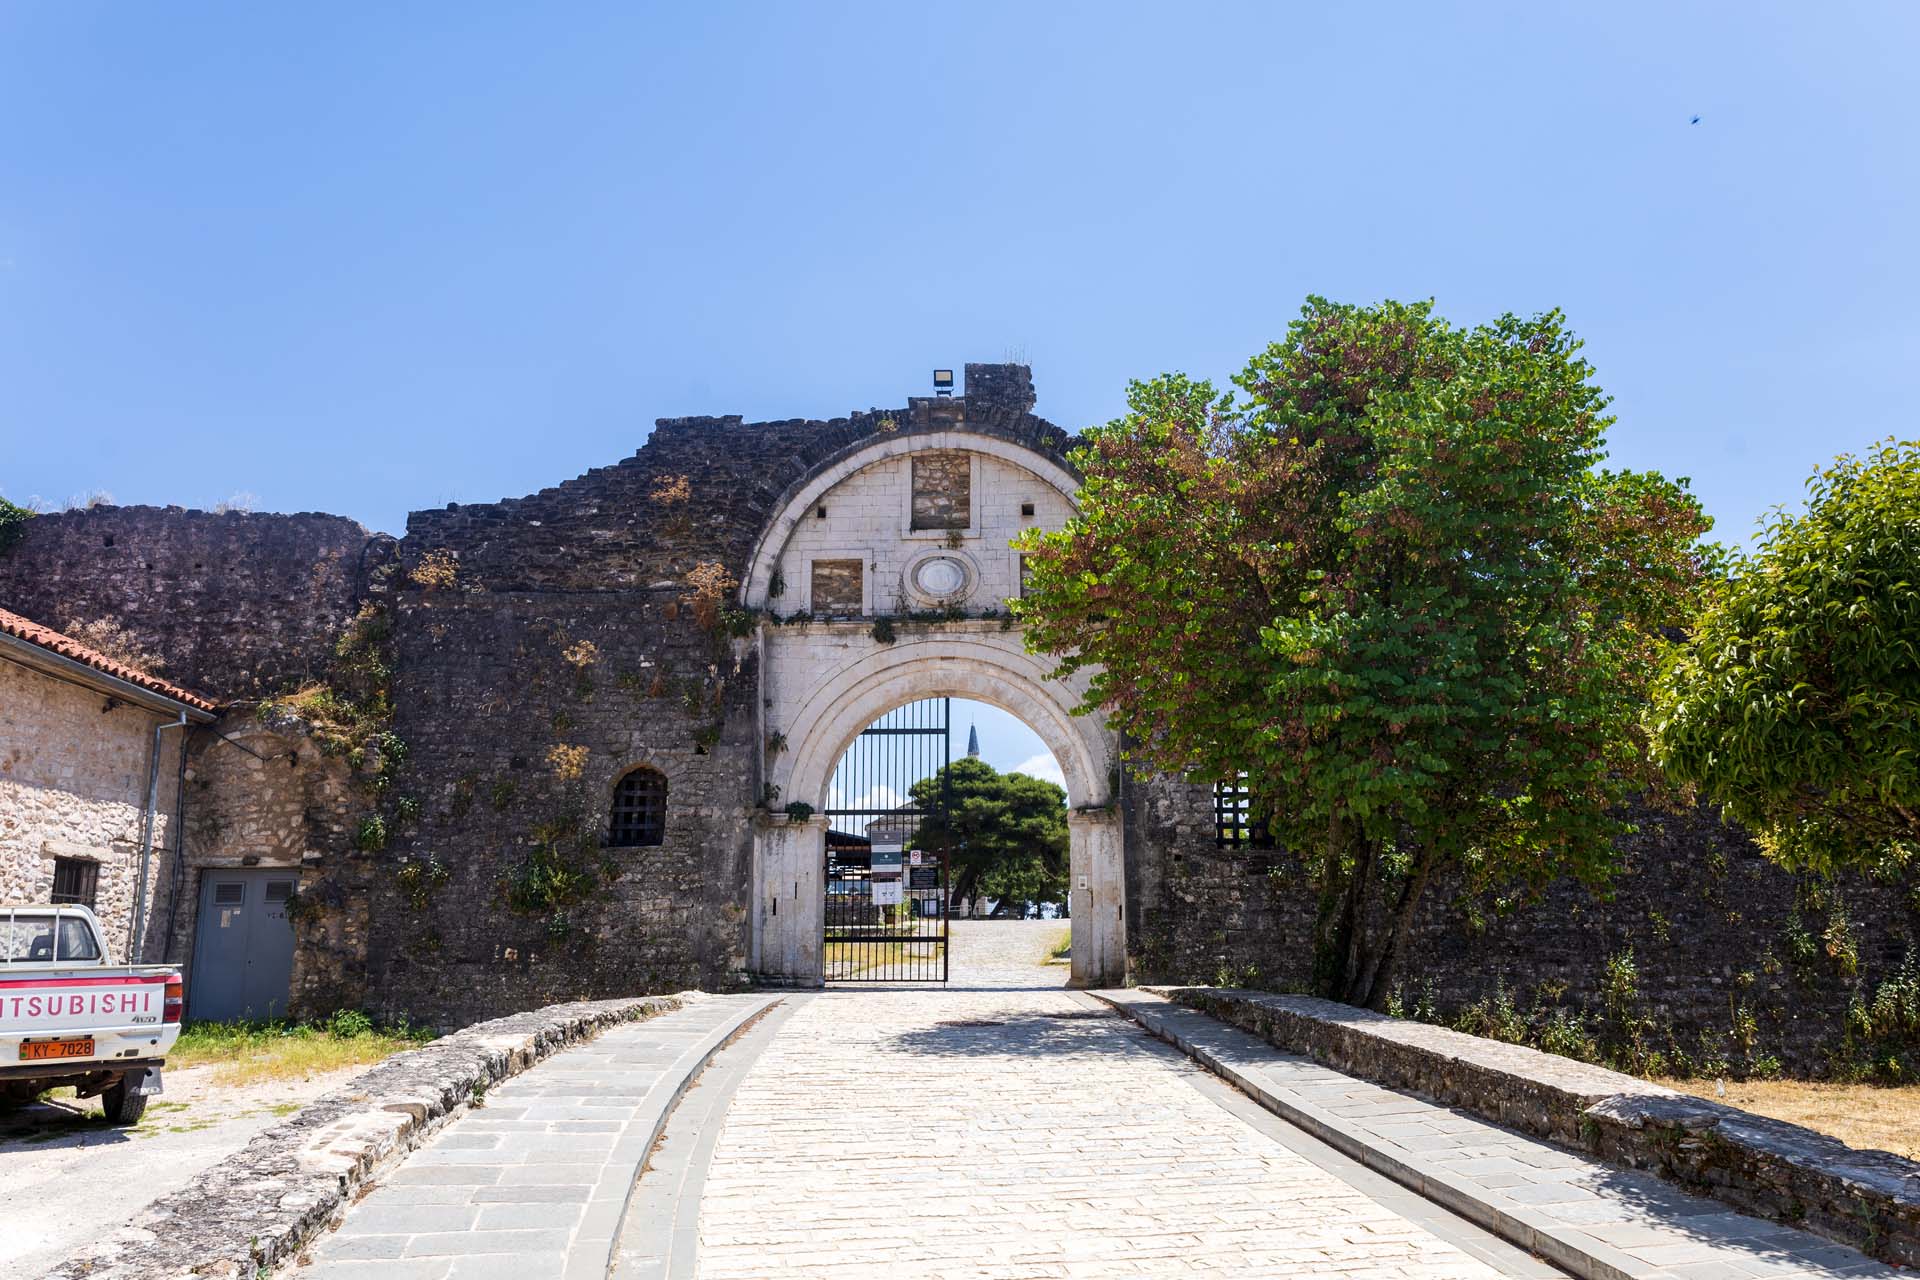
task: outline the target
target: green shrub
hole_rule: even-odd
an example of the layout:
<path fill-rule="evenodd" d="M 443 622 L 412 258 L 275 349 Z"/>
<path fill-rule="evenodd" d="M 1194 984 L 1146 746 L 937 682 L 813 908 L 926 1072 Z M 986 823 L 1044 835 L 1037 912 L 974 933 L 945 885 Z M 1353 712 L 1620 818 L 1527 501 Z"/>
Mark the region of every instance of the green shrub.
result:
<path fill-rule="evenodd" d="M 339 1010 L 327 1022 L 326 1029 L 330 1035 L 343 1039 L 358 1039 L 370 1036 L 375 1032 L 372 1020 L 363 1012 L 356 1010 Z"/>

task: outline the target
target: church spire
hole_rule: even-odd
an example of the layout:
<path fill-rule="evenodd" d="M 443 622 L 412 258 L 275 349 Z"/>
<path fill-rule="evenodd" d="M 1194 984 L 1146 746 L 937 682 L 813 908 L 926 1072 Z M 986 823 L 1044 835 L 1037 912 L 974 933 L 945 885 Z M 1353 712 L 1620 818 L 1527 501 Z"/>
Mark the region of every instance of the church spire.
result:
<path fill-rule="evenodd" d="M 980 750 L 976 727 L 970 725 L 967 756 L 971 758 L 979 758 Z"/>

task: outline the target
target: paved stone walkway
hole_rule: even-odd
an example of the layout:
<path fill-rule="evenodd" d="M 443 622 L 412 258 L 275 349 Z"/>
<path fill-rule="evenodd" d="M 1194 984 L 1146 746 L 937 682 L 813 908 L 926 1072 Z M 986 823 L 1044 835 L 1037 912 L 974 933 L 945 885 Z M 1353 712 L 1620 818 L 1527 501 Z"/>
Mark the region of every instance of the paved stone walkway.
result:
<path fill-rule="evenodd" d="M 518 1076 L 412 1156 L 315 1246 L 301 1280 L 573 1279 L 757 1280 L 780 1277 L 1018 1280 L 1136 1276 L 1551 1277 L 1553 1269 L 1276 1118 L 1091 996 L 1064 990 L 1065 968 L 1041 963 L 1063 925 L 956 921 L 953 983 L 947 988 L 867 988 L 702 1000 L 688 1010 L 610 1032 Z M 1690 1280 L 1893 1274 L 1852 1252 L 1547 1146 L 1287 1056 L 1202 1018 L 1187 1037 L 1233 1059 L 1257 1098 L 1274 1091 L 1501 1198 L 1502 1211 L 1580 1226 L 1623 1267 L 1580 1265 L 1582 1275 Z M 773 1014 L 719 1054 L 664 1132 L 658 1126 L 667 1097 L 745 1016 L 779 999 Z"/>
<path fill-rule="evenodd" d="M 704 996 L 685 1009 L 608 1031 L 586 1044 L 558 1054 L 493 1090 L 482 1108 L 461 1116 L 391 1173 L 310 1251 L 316 1264 L 297 1273 L 305 1280 L 556 1280 L 574 1277 L 604 1278 L 626 1203 L 668 1108 L 694 1066 L 712 1052 L 739 1020 L 771 1002 L 767 996 Z"/>
<path fill-rule="evenodd" d="M 1086 1277 L 1175 1275 L 1489 1277 L 1499 1272 L 1230 1114 L 1193 1086 L 1198 1067 L 1086 997 L 1035 985 L 1063 979 L 1036 962 L 1059 930 L 981 922 L 956 951 L 954 989 L 834 990 L 806 999 L 738 1087 L 707 1176 L 699 1224 L 699 1274 L 709 1280 L 762 1280 L 766 1277 Z"/>

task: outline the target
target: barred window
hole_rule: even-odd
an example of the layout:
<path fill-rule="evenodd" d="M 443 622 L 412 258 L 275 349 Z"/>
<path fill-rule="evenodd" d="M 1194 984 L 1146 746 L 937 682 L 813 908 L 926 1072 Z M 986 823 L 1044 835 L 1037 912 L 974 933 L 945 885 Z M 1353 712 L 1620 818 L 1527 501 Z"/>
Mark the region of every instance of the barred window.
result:
<path fill-rule="evenodd" d="M 1230 779 L 1217 782 L 1214 787 L 1214 807 L 1217 844 L 1260 849 L 1273 848 L 1272 841 L 1265 818 L 1254 813 L 1252 797 L 1246 785 L 1247 774 L 1240 772 Z"/>
<path fill-rule="evenodd" d="M 91 859 L 56 857 L 54 861 L 54 881 L 51 901 L 56 904 L 73 904 L 91 908 L 96 905 L 99 864 Z"/>
<path fill-rule="evenodd" d="M 663 775 L 649 767 L 639 767 L 620 778 L 614 789 L 607 844 L 615 847 L 658 846 L 664 841 L 667 782 Z"/>

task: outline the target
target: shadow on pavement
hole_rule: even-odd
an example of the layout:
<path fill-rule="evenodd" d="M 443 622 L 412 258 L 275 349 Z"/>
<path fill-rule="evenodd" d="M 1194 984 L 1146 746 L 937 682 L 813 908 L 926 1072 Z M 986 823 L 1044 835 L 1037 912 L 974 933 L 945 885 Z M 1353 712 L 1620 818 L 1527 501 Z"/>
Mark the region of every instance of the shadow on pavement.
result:
<path fill-rule="evenodd" d="M 956 1010 L 954 1017 L 893 1036 L 885 1045 L 888 1050 L 941 1057 L 1030 1057 L 1080 1055 L 1129 1056 L 1152 1051 L 1154 1043 L 1110 1011 L 1074 1008 L 1051 1012 L 1016 1011 L 1002 1012 L 974 1010 Z"/>

